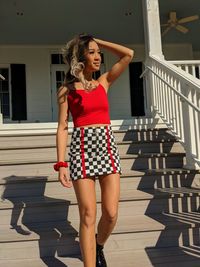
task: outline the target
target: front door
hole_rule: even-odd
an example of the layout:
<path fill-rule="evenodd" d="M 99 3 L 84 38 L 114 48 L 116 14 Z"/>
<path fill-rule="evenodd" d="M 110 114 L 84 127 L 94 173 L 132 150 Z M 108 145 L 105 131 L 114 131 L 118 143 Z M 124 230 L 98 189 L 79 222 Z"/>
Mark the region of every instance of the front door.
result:
<path fill-rule="evenodd" d="M 51 69 L 51 82 L 52 86 L 51 91 L 51 95 L 52 113 L 52 121 L 57 122 L 58 120 L 58 113 L 57 96 L 57 91 L 59 88 L 63 83 L 65 75 L 66 69 L 66 65 L 53 65 Z"/>

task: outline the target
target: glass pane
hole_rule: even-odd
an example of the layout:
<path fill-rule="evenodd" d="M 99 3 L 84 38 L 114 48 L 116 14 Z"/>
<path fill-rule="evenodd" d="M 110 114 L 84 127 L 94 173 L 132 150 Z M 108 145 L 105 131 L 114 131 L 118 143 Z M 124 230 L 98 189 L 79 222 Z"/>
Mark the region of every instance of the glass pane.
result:
<path fill-rule="evenodd" d="M 8 93 L 4 93 L 2 97 L 3 104 L 8 105 L 9 105 L 9 94 Z"/>
<path fill-rule="evenodd" d="M 63 70 L 61 73 L 61 81 L 64 81 L 65 76 L 65 72 Z"/>
<path fill-rule="evenodd" d="M 60 82 L 55 83 L 57 84 L 57 91 L 62 85 L 62 83 Z"/>
<path fill-rule="evenodd" d="M 59 64 L 59 54 L 52 54 L 51 57 L 51 63 L 54 64 Z"/>
<path fill-rule="evenodd" d="M 1 82 L 2 84 L 1 86 L 2 92 L 8 92 L 9 90 L 8 85 L 8 81 L 3 81 Z"/>
<path fill-rule="evenodd" d="M 56 81 L 61 81 L 61 72 L 60 71 L 56 71 Z"/>
<path fill-rule="evenodd" d="M 10 116 L 9 105 L 2 105 L 2 112 L 4 117 L 9 117 Z"/>

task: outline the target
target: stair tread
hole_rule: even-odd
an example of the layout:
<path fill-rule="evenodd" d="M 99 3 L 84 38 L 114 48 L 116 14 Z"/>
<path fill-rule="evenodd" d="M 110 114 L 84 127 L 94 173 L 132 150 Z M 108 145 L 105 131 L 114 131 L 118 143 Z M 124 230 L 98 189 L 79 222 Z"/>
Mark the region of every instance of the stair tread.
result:
<path fill-rule="evenodd" d="M 22 144 L 20 145 L 16 142 L 11 145 L 10 146 L 10 141 L 1 141 L 0 144 L 0 151 L 14 150 L 22 150 L 33 149 L 37 149 L 44 148 L 42 149 L 49 148 L 54 148 L 57 146 L 54 144 L 46 144 L 42 143 L 44 142 L 42 139 L 41 144 L 37 144 L 37 142 L 35 145 L 31 143 L 27 144 Z M 174 138 L 165 138 L 167 139 L 149 140 L 132 141 L 126 140 L 116 141 L 117 146 L 118 145 L 137 144 L 151 144 L 166 143 L 164 144 L 179 143 L 177 142 L 179 141 Z M 67 147 L 69 148 L 69 144 Z"/>
<path fill-rule="evenodd" d="M 178 263 L 181 267 L 186 267 L 190 266 L 195 267 L 199 267 L 199 256 L 197 252 L 194 256 L 188 255 L 183 249 L 179 248 L 166 248 L 164 249 L 152 248 L 148 250 L 151 255 L 151 259 L 145 250 L 123 250 L 113 251 L 107 252 L 105 249 L 105 254 L 107 262 L 109 267 L 120 267 L 124 266 L 129 267 L 136 267 L 140 266 L 145 267 L 152 267 L 155 263 L 160 265 L 158 267 L 170 267 L 176 267 Z M 6 267 L 19 267 L 17 266 L 26 267 L 44 267 L 49 266 L 60 267 L 68 266 L 73 267 L 82 267 L 83 263 L 79 258 L 79 255 L 75 256 L 67 257 L 48 257 L 44 258 L 44 261 L 41 259 L 30 258 L 30 259 L 0 260 L 0 265 Z"/>
<path fill-rule="evenodd" d="M 0 184 L 12 183 L 31 182 L 37 181 L 41 180 L 44 181 L 44 177 L 47 181 L 58 181 L 58 173 L 54 172 L 52 167 L 52 163 L 44 163 L 42 164 L 37 164 L 31 165 L 33 164 L 21 165 L 13 165 L 9 166 L 9 168 L 6 166 L 0 166 Z M 158 175 L 163 174 L 161 175 L 172 174 L 200 174 L 200 170 L 191 170 L 180 168 L 167 168 L 165 169 L 160 169 L 138 170 L 132 170 L 128 169 L 122 170 L 122 172 L 121 179 L 125 177 L 140 177 L 145 176 Z"/>
<path fill-rule="evenodd" d="M 195 248 L 184 249 L 179 247 L 160 249 L 152 247 L 177 246 L 181 235 L 198 239 L 198 230 L 200 226 L 200 214 L 196 211 L 197 199 L 200 194 L 200 190 L 182 186 L 190 184 L 180 183 L 186 176 L 177 178 L 170 176 L 170 183 L 167 183 L 168 188 L 161 188 L 153 189 L 153 187 L 166 186 L 162 175 L 181 175 L 190 174 L 187 178 L 193 179 L 193 175 L 200 174 L 200 171 L 182 169 L 182 158 L 186 154 L 177 146 L 178 142 L 171 132 L 165 127 L 155 129 L 132 129 L 135 125 L 115 126 L 114 131 L 117 136 L 116 142 L 120 149 L 120 156 L 122 161 L 121 192 L 119 207 L 119 217 L 116 226 L 105 248 L 106 255 L 109 267 L 132 267 L 141 266 L 145 267 L 156 266 L 163 267 L 188 266 L 199 267 L 199 253 L 194 254 Z M 49 266 L 57 267 L 64 266 L 79 267 L 84 264 L 76 257 L 58 257 L 57 262 L 53 256 L 48 259 L 50 265 L 39 259 L 41 246 L 37 242 L 41 240 L 46 250 L 43 255 L 51 255 L 51 247 L 60 233 L 60 246 L 65 250 L 66 241 L 70 235 L 73 240 L 67 243 L 69 253 L 78 253 L 75 248 L 69 246 L 74 239 L 78 240 L 79 220 L 77 202 L 73 188 L 69 189 L 59 187 L 58 174 L 54 172 L 52 166 L 56 159 L 55 148 L 55 128 L 49 129 L 24 130 L 22 134 L 16 129 L 11 133 L 0 131 L 0 136 L 4 138 L 0 140 L 0 147 L 2 158 L 0 162 L 0 190 L 9 196 L 0 202 L 0 209 L 2 217 L 2 223 L 0 227 L 0 245 L 3 250 L 0 262 L 0 266 L 9 267 L 23 266 L 38 267 Z M 97 182 L 97 218 L 99 219 L 101 206 L 100 201 L 100 189 Z M 19 219 L 19 228 L 15 230 L 9 228 L 11 217 Z M 143 169 L 152 167 L 166 167 L 174 166 L 176 168 L 155 169 Z M 38 185 L 28 194 L 29 190 L 36 181 Z M 19 259 L 15 261 L 7 260 L 12 258 L 14 254 Z M 19 258 L 29 258 L 30 254 L 34 259 L 24 260 Z M 142 182 L 148 181 L 147 186 L 143 188 Z M 31 161 L 27 158 L 27 153 L 31 153 Z M 42 136 L 45 141 L 45 135 L 48 139 L 42 145 Z M 22 230 L 31 230 L 29 235 Z M 194 257 L 186 253 L 193 251 Z M 132 166 L 136 169 L 143 168 L 142 170 L 131 170 Z M 20 219 L 17 213 L 20 209 L 21 213 Z M 43 182 L 44 188 L 38 190 Z M 159 183 L 154 177 L 159 176 Z M 170 187 L 175 184 L 180 187 Z M 188 200 L 188 196 L 195 197 Z M 20 230 L 20 223 L 24 221 Z M 33 143 L 28 141 L 32 139 Z"/>
<path fill-rule="evenodd" d="M 141 200 L 162 199 L 177 198 L 191 196 L 199 196 L 200 192 L 198 189 L 194 189 L 185 187 L 178 188 L 168 188 L 150 189 L 146 189 L 142 191 L 132 188 L 128 188 L 123 190 L 120 197 L 120 201 L 124 202 L 125 201 L 137 201 Z M 30 207 L 31 206 L 41 206 L 59 203 L 63 203 L 69 201 L 71 205 L 77 204 L 76 197 L 73 188 L 69 189 L 64 189 L 65 190 L 61 192 L 57 192 L 54 194 L 38 196 L 31 196 L 9 197 L 9 199 L 2 199 L 0 202 L 0 209 L 12 209 L 15 203 L 15 207 L 23 202 L 24 207 L 26 206 Z M 100 190 L 96 190 L 97 194 L 97 202 L 100 203 L 101 199 L 100 194 Z M 66 196 L 66 190 L 68 191 Z"/>
<path fill-rule="evenodd" d="M 199 212 L 183 212 L 181 213 L 177 213 L 167 214 L 169 213 L 161 214 L 154 214 L 153 216 L 139 215 L 135 216 L 134 214 L 127 216 L 119 216 L 117 223 L 113 232 L 113 234 L 134 233 L 146 232 L 155 231 L 160 231 L 166 229 L 178 229 L 200 227 L 200 216 Z M 44 235 L 48 240 L 51 236 L 54 236 L 54 229 L 59 229 L 59 231 L 65 237 L 70 234 L 78 233 L 79 225 L 79 217 L 70 222 L 73 226 L 73 230 L 71 230 L 71 226 L 68 226 L 69 222 L 64 221 L 60 221 L 48 222 L 38 223 L 26 224 L 26 226 L 33 230 L 29 232 L 29 228 L 27 228 L 22 225 L 22 230 L 24 227 L 24 231 L 28 231 L 27 234 L 21 234 L 12 229 L 7 225 L 0 226 L 1 235 L 0 238 L 0 243 L 11 242 L 27 241 L 39 239 L 41 234 L 44 238 Z"/>
<path fill-rule="evenodd" d="M 48 156 L 48 154 L 44 153 L 44 155 L 40 156 L 44 158 L 40 159 L 39 159 L 37 153 L 32 153 L 32 159 L 27 159 L 27 155 L 22 155 L 24 154 L 18 155 L 14 155 L 14 157 L 13 158 L 8 155 L 6 156 L 10 159 L 4 160 L 6 159 L 1 159 L 0 162 L 0 166 L 7 165 L 15 165 L 27 164 L 46 163 L 54 163 L 56 160 L 56 155 L 52 155 L 47 158 Z M 122 160 L 131 159 L 150 158 L 162 158 L 177 157 L 181 157 L 181 158 L 185 156 L 185 152 L 175 152 L 171 153 L 152 153 L 132 154 L 120 154 L 121 161 Z M 21 156 L 21 158 L 18 157 Z"/>

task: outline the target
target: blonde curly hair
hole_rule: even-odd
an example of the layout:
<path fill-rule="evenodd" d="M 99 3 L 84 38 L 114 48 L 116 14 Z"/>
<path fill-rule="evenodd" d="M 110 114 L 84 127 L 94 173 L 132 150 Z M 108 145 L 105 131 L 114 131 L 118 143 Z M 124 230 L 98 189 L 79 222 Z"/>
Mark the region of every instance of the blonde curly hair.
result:
<path fill-rule="evenodd" d="M 65 63 L 69 65 L 69 69 L 67 73 L 66 74 L 64 84 L 66 85 L 74 82 L 78 80 L 79 81 L 83 84 L 86 90 L 88 86 L 83 74 L 83 71 L 85 67 L 85 56 L 84 58 L 85 51 L 88 47 L 90 41 L 94 41 L 93 37 L 91 35 L 85 34 L 81 34 L 79 35 L 74 37 L 73 39 L 66 43 L 66 45 L 62 48 L 62 52 L 63 60 Z"/>

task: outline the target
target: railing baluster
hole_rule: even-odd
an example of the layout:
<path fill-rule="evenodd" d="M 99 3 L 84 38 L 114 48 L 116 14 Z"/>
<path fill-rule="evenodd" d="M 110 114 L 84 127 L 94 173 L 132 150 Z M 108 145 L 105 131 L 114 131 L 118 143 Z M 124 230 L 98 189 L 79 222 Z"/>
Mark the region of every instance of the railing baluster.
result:
<path fill-rule="evenodd" d="M 182 102 L 180 96 L 178 96 L 178 108 L 179 124 L 179 128 L 180 134 L 179 132 L 179 137 L 182 142 L 184 142 L 184 138 L 183 123 L 183 119 L 182 106 Z M 177 83 L 177 91 L 180 92 L 181 92 L 181 84 L 179 80 Z"/>
<path fill-rule="evenodd" d="M 200 82 L 196 78 L 200 78 L 200 62 L 197 64 L 193 62 L 189 62 L 185 65 L 184 62 L 176 62 L 178 68 L 163 60 L 161 60 L 151 55 L 150 60 L 152 68 L 146 66 L 151 72 L 154 85 L 152 88 L 152 93 L 154 101 L 154 108 L 162 118 L 167 125 L 174 133 L 184 145 L 186 153 L 186 163 L 185 167 L 191 169 L 200 169 Z M 185 69 L 185 74 L 183 73 Z"/>
<path fill-rule="evenodd" d="M 196 74 L 195 65 L 190 66 L 192 67 L 192 73 L 191 73 L 195 78 L 196 76 Z"/>

